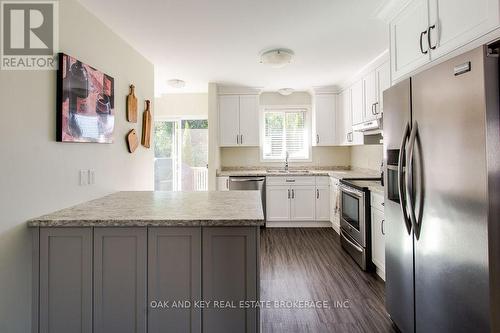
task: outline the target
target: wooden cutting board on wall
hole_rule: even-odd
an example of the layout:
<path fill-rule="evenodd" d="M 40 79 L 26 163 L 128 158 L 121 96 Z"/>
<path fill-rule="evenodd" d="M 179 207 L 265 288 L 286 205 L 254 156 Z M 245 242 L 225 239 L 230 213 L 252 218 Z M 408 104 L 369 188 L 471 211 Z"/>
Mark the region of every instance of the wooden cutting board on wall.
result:
<path fill-rule="evenodd" d="M 135 87 L 134 85 L 130 85 L 130 92 L 128 96 L 127 97 L 127 104 L 126 102 L 127 108 L 127 121 L 135 123 L 137 122 L 137 99 L 135 95 Z"/>
<path fill-rule="evenodd" d="M 136 132 L 135 129 L 133 129 L 129 131 L 126 137 L 126 139 L 128 147 L 129 152 L 132 153 L 136 150 L 139 144 L 138 137 Z"/>
<path fill-rule="evenodd" d="M 142 135 L 142 137 L 141 144 L 145 147 L 150 149 L 151 135 L 152 117 L 150 109 L 150 100 L 146 100 L 145 102 L 146 104 L 146 108 L 143 114 Z"/>

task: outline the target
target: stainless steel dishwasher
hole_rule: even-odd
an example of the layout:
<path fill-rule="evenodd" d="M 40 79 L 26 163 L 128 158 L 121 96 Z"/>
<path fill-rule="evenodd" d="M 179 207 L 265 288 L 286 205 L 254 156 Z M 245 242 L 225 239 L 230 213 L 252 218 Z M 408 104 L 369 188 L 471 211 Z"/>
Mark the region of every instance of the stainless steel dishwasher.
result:
<path fill-rule="evenodd" d="M 229 178 L 229 191 L 244 190 L 256 190 L 260 191 L 261 195 L 262 203 L 264 218 L 266 218 L 266 214 L 265 183 L 266 177 L 248 177 L 234 176 Z"/>

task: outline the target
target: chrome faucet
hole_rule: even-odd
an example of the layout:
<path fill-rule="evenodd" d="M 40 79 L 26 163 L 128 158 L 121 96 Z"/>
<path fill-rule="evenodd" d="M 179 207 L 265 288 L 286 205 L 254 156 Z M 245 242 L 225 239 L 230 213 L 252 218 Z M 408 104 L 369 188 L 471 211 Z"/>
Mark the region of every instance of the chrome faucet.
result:
<path fill-rule="evenodd" d="M 289 154 L 287 150 L 285 160 L 285 164 L 284 168 L 287 173 L 289 170 L 289 162 L 288 164 Z"/>

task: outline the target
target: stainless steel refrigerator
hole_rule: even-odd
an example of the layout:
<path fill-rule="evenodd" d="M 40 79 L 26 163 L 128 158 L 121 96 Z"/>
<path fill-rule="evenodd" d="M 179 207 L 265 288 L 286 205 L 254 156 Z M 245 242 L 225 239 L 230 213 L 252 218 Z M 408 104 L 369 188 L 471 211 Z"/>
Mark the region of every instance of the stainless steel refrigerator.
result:
<path fill-rule="evenodd" d="M 435 332 L 500 332 L 500 272 L 500 146 L 498 50 L 494 45 L 479 48 L 437 65 L 398 84 L 384 92 L 384 135 L 386 242 L 386 306 L 392 320 L 402 332 L 430 333 Z"/>

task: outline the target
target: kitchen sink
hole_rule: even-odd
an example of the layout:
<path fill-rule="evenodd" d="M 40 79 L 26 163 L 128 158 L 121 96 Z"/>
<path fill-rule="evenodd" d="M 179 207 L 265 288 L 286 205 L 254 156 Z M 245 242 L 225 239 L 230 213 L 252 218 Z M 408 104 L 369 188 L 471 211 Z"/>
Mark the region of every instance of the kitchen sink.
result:
<path fill-rule="evenodd" d="M 267 170 L 268 173 L 275 174 L 304 174 L 310 173 L 310 170 L 285 170 L 279 169 L 281 170 Z"/>

